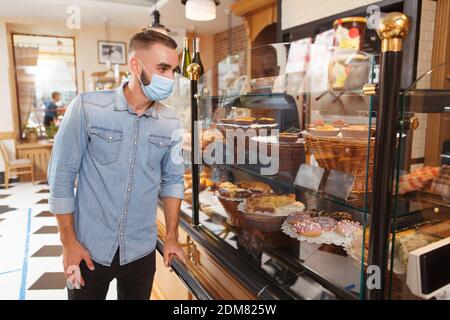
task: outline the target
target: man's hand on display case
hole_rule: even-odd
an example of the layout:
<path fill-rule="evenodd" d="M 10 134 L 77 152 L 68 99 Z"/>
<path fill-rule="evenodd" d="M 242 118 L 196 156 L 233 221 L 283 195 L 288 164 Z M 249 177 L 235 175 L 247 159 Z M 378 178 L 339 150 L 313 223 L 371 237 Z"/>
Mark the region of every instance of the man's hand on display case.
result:
<path fill-rule="evenodd" d="M 177 258 L 185 264 L 186 262 L 186 256 L 184 251 L 181 247 L 176 240 L 166 240 L 164 244 L 164 264 L 167 268 L 171 265 L 172 259 L 176 257 Z"/>

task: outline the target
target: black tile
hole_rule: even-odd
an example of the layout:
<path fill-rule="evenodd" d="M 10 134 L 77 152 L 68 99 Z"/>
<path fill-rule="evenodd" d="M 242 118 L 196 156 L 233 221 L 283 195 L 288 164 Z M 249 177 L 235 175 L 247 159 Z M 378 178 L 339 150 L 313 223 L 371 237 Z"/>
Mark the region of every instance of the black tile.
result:
<path fill-rule="evenodd" d="M 9 212 L 17 209 L 15 208 L 13 208 L 8 206 L 0 205 L 0 214 L 5 214 L 3 213 Z"/>
<path fill-rule="evenodd" d="M 54 217 L 54 216 L 51 212 L 47 211 L 43 211 L 41 212 L 34 217 Z"/>
<path fill-rule="evenodd" d="M 66 280 L 63 272 L 47 272 L 42 275 L 34 284 L 30 286 L 28 290 L 51 290 L 64 289 L 66 286 Z"/>
<path fill-rule="evenodd" d="M 51 191 L 48 189 L 43 189 L 38 192 L 36 193 L 48 193 Z"/>
<path fill-rule="evenodd" d="M 48 204 L 48 199 L 43 199 L 38 202 L 35 204 Z"/>
<path fill-rule="evenodd" d="M 58 229 L 57 226 L 43 226 L 35 232 L 33 233 L 36 234 L 54 234 L 58 233 Z"/>
<path fill-rule="evenodd" d="M 12 195 L 0 195 L 0 199 L 3 199 L 8 197 Z"/>
<path fill-rule="evenodd" d="M 32 257 L 58 257 L 62 255 L 63 249 L 61 245 L 47 245 L 42 247 L 31 256 Z"/>

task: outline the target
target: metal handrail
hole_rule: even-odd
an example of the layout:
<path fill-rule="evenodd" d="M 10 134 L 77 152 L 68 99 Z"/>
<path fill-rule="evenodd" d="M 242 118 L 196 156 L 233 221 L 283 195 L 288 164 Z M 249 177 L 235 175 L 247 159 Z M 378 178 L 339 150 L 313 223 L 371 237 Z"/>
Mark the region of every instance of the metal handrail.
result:
<path fill-rule="evenodd" d="M 175 257 L 171 262 L 171 268 L 175 273 L 186 288 L 191 293 L 199 300 L 214 300 L 214 298 L 206 289 L 192 272 L 188 269 L 186 265 L 177 258 Z M 163 249 L 164 245 L 161 239 L 157 239 L 156 250 L 163 256 Z"/>

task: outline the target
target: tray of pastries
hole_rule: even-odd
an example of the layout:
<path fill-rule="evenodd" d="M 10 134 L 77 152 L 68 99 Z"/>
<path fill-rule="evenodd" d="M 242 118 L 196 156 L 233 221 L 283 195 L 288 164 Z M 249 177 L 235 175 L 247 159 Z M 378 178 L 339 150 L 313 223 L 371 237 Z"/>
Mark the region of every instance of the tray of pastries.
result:
<path fill-rule="evenodd" d="M 304 206 L 302 203 L 295 200 L 295 194 L 280 195 L 271 194 L 267 195 L 255 195 L 249 198 L 244 201 L 239 209 L 244 212 L 251 214 L 258 215 L 262 215 L 271 217 L 282 216 L 287 217 L 290 213 L 297 212 L 303 210 Z"/>
<path fill-rule="evenodd" d="M 228 223 L 233 226 L 239 227 L 245 225 L 245 221 L 242 215 L 237 208 L 240 202 L 253 195 L 268 194 L 274 193 L 271 187 L 265 183 L 258 181 L 243 181 L 236 184 L 229 182 L 223 182 L 218 185 L 216 195 L 229 216 Z"/>
<path fill-rule="evenodd" d="M 334 125 L 328 124 L 324 124 L 319 126 L 310 127 L 309 131 L 312 135 L 317 136 L 322 136 L 331 137 L 336 136 L 340 133 L 340 129 L 333 126 Z"/>
<path fill-rule="evenodd" d="M 234 201 L 241 201 L 246 198 L 250 197 L 252 194 L 251 190 L 249 190 L 245 188 L 240 187 L 236 184 L 229 182 L 223 182 L 218 185 L 218 197 L 229 200 Z"/>
<path fill-rule="evenodd" d="M 258 195 L 253 195 L 240 203 L 237 208 L 246 220 L 247 224 L 257 228 L 264 232 L 268 232 L 279 231 L 283 222 L 289 214 L 296 212 L 301 212 L 304 208 L 304 204 L 295 200 L 295 194 L 280 195 L 274 194 L 262 194 Z"/>
<path fill-rule="evenodd" d="M 231 127 L 242 128 L 272 128 L 278 126 L 274 118 L 266 117 L 259 118 L 249 117 L 242 117 L 238 118 L 224 118 L 219 120 L 218 126 L 220 127 L 233 128 Z"/>
<path fill-rule="evenodd" d="M 300 241 L 304 241 L 319 244 L 332 244 L 340 246 L 348 246 L 357 232 L 363 228 L 358 222 L 354 221 L 353 217 L 349 213 L 343 212 L 329 212 L 322 210 L 311 209 L 289 215 L 282 225 L 282 231 L 286 234 Z"/>

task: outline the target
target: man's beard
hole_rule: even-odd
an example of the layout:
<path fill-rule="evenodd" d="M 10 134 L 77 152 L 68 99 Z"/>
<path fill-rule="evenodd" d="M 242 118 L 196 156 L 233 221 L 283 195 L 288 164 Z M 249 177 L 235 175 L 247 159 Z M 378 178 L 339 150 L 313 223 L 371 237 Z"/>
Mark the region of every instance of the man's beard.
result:
<path fill-rule="evenodd" d="M 148 85 L 150 82 L 150 80 L 149 80 L 144 72 L 142 72 L 141 75 L 141 80 L 144 85 Z"/>

